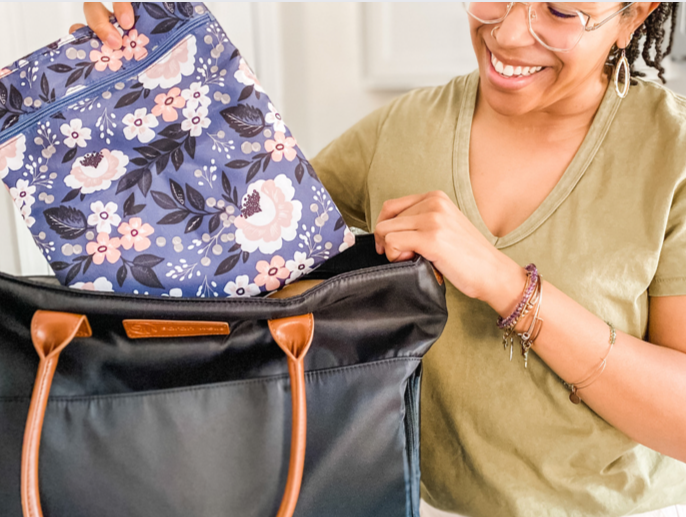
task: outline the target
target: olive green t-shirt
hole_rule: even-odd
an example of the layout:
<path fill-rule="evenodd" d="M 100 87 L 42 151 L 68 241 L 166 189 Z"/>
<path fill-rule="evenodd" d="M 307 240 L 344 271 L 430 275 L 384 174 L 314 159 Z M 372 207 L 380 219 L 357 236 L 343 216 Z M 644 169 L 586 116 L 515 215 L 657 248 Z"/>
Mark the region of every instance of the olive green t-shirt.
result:
<path fill-rule="evenodd" d="M 686 295 L 686 100 L 657 84 L 640 80 L 622 101 L 609 86 L 582 146 L 555 188 L 525 222 L 506 236 L 496 238 L 488 230 L 478 212 L 469 179 L 469 139 L 479 79 L 476 72 L 440 86 L 414 90 L 368 115 L 323 149 L 311 162 L 349 224 L 371 231 L 385 199 L 442 189 L 492 244 L 520 264 L 535 263 L 543 277 L 593 313 L 639 339 L 646 337 L 649 296 Z M 442 336 L 425 357 L 421 407 L 422 496 L 434 507 L 471 516 L 612 516 L 627 515 L 686 502 L 686 464 L 664 456 L 634 442 L 583 404 L 573 405 L 559 377 L 533 353 L 525 370 L 520 355 L 510 362 L 496 324 L 497 314 L 485 303 L 469 298 L 448 284 L 447 297 L 449 320 Z"/>

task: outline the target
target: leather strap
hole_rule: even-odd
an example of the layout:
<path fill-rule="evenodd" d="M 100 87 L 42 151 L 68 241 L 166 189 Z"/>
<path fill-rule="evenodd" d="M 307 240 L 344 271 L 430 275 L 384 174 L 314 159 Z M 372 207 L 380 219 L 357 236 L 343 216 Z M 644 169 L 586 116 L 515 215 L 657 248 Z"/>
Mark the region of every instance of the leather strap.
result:
<path fill-rule="evenodd" d="M 292 394 L 292 426 L 291 451 L 288 475 L 283 499 L 276 517 L 292 517 L 295 510 L 301 488 L 305 459 L 307 427 L 307 416 L 305 382 L 304 358 L 312 342 L 314 327 L 314 319 L 312 313 L 304 315 L 273 320 L 267 322 L 274 339 L 287 356 Z"/>
<path fill-rule="evenodd" d="M 43 517 L 40 501 L 38 471 L 40 439 L 49 394 L 60 352 L 76 337 L 88 337 L 92 335 L 91 329 L 86 316 L 68 313 L 45 311 L 37 311 L 33 317 L 31 325 L 31 335 L 34 346 L 40 358 L 37 376 L 33 391 L 25 432 L 22 452 L 21 491 L 22 505 L 24 517 Z"/>

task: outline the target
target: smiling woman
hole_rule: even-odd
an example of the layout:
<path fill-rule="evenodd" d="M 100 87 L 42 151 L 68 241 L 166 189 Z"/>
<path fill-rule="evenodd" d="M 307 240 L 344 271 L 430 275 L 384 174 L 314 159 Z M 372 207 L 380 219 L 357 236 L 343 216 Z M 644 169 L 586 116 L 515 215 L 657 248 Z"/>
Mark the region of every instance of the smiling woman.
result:
<path fill-rule="evenodd" d="M 519 3 L 469 3 L 471 38 L 480 69 L 441 86 L 414 90 L 368 115 L 321 151 L 312 163 L 348 223 L 375 233 L 378 251 L 394 262 L 422 253 L 445 275 L 450 316 L 443 336 L 425 358 L 422 397 L 422 495 L 433 508 L 474 516 L 627 516 L 686 502 L 686 346 L 682 335 L 686 315 L 686 100 L 660 85 L 642 79 L 633 66 L 639 56 L 662 74 L 660 60 L 669 53 L 677 3 Z M 117 37 L 101 5 L 86 6 L 89 22 L 104 39 Z M 115 12 L 124 26 L 126 22 L 127 4 L 115 4 Z M 513 359 L 516 335 L 522 358 Z"/>

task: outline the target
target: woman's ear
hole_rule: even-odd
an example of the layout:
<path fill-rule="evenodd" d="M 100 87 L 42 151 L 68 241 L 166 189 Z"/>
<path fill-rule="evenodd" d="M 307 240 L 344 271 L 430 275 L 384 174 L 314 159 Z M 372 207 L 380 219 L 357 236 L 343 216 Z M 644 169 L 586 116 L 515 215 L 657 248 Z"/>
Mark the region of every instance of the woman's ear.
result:
<path fill-rule="evenodd" d="M 631 8 L 633 12 L 632 16 L 627 20 L 624 28 L 620 33 L 616 42 L 616 46 L 621 49 L 626 48 L 629 44 L 633 34 L 644 22 L 647 18 L 662 2 L 636 2 Z"/>

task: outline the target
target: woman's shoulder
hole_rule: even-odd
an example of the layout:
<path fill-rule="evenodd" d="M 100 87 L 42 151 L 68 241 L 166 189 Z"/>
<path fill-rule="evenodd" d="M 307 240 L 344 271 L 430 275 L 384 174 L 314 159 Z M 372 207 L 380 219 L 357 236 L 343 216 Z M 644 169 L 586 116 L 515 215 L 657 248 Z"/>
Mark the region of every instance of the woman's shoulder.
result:
<path fill-rule="evenodd" d="M 675 92 L 667 86 L 658 83 L 654 81 L 641 78 L 636 78 L 637 84 L 631 86 L 631 91 L 625 100 L 626 106 L 626 114 L 640 124 L 642 134 L 646 135 L 646 131 L 653 131 L 664 132 L 666 139 L 665 144 L 684 144 L 686 140 L 686 97 Z"/>

